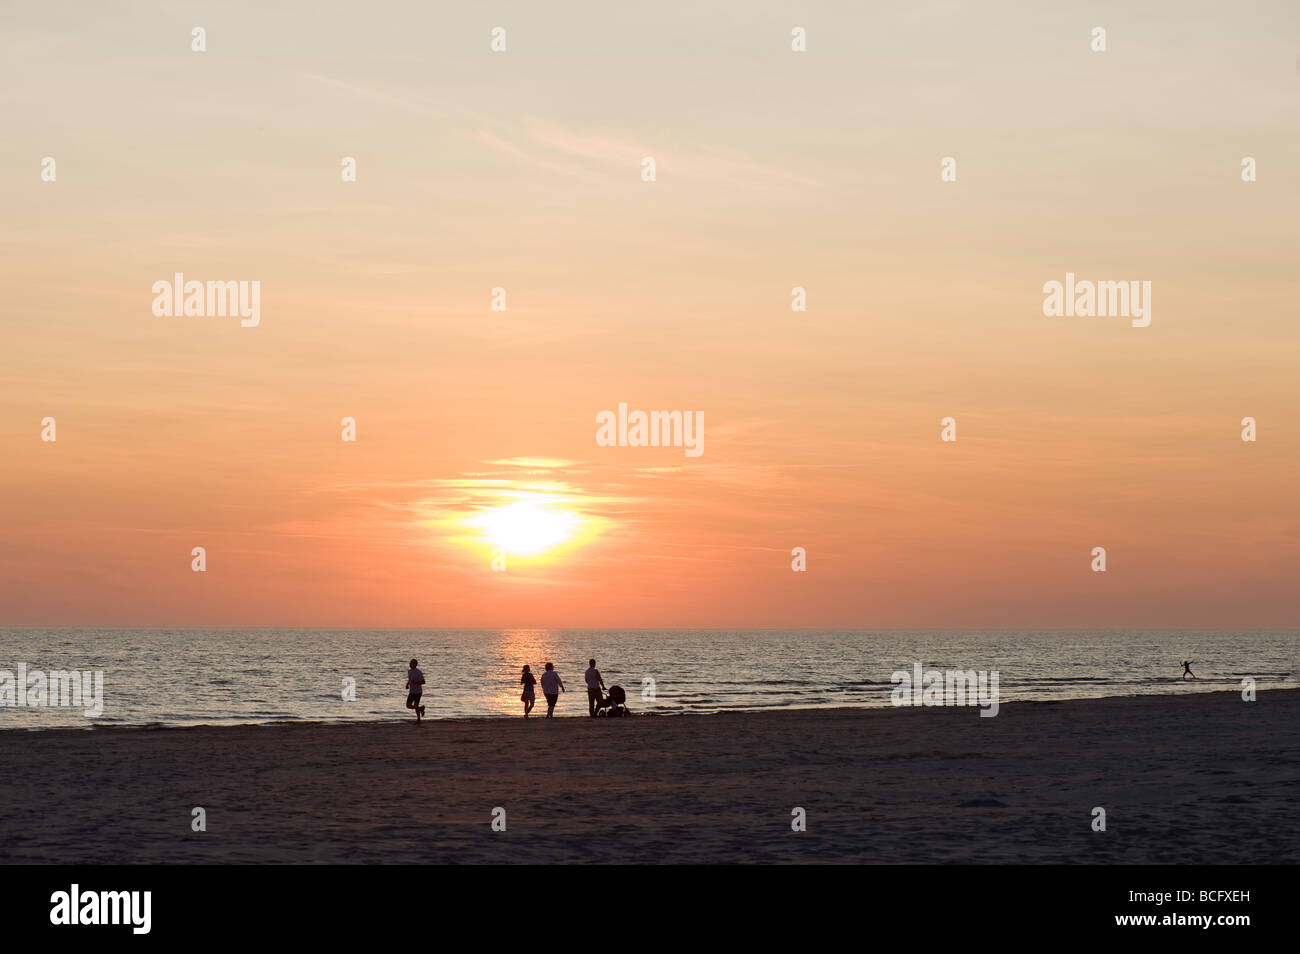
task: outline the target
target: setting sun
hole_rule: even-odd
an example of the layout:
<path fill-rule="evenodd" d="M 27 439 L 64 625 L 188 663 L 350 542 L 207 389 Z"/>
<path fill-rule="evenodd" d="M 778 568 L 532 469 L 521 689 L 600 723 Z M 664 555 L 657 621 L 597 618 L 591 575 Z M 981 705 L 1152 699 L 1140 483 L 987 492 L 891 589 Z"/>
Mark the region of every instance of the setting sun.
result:
<path fill-rule="evenodd" d="M 533 501 L 521 501 L 480 514 L 472 522 L 483 531 L 484 539 L 506 552 L 526 555 L 537 554 L 570 540 L 581 520 L 574 513 L 550 509 Z"/>

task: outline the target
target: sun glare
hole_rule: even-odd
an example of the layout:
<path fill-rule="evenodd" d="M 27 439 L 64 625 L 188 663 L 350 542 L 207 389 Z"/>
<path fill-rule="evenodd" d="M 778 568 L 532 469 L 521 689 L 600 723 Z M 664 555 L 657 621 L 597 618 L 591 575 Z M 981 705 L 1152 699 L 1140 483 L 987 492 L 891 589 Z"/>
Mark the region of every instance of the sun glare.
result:
<path fill-rule="evenodd" d="M 484 512 L 474 518 L 473 522 L 482 530 L 484 539 L 503 551 L 514 554 L 527 555 L 539 554 L 571 539 L 580 523 L 577 514 L 548 508 L 535 502 L 525 500 Z"/>

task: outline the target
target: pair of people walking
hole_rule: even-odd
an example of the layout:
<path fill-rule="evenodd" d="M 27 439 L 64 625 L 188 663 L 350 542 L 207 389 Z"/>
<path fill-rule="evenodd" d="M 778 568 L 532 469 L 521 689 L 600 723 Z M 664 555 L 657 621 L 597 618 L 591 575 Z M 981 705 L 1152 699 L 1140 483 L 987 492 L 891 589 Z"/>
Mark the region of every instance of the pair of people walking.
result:
<path fill-rule="evenodd" d="M 566 691 L 562 681 L 551 662 L 547 662 L 541 680 L 544 695 L 547 701 L 547 718 L 551 718 L 560 691 Z M 535 687 L 538 680 L 533 674 L 529 665 L 524 665 L 520 681 L 523 686 L 521 700 L 524 704 L 524 717 L 528 718 L 535 704 Z"/>
<path fill-rule="evenodd" d="M 555 706 L 560 692 L 567 691 L 561 678 L 551 662 L 547 662 L 541 678 L 542 691 L 547 703 L 546 718 L 552 718 Z M 590 659 L 585 678 L 588 690 L 589 706 L 589 716 L 595 716 L 603 697 L 604 682 L 594 659 Z M 529 665 L 524 665 L 520 681 L 524 688 L 520 699 L 524 704 L 524 717 L 528 718 L 535 704 L 535 687 L 537 680 L 533 675 Z"/>

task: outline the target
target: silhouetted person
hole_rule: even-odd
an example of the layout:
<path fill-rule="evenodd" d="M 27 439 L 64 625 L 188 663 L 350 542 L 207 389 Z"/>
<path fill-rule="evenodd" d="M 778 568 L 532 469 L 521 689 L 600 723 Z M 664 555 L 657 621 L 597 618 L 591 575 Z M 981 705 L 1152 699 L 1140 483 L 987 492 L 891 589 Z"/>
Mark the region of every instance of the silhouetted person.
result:
<path fill-rule="evenodd" d="M 566 690 L 558 672 L 554 671 L 552 662 L 547 662 L 541 678 L 541 685 L 544 696 L 547 702 L 547 718 L 553 718 L 553 710 L 558 699 L 558 693 Z"/>
<path fill-rule="evenodd" d="M 589 667 L 585 674 L 585 678 L 589 700 L 589 716 L 595 716 L 603 699 L 602 691 L 605 687 L 600 672 L 596 668 L 596 659 L 589 659 Z"/>
<path fill-rule="evenodd" d="M 535 685 L 537 680 L 531 672 L 529 665 L 524 665 L 520 681 L 523 686 L 521 700 L 524 704 L 524 717 L 527 718 L 535 704 Z"/>
<path fill-rule="evenodd" d="M 1194 679 L 1197 678 L 1190 670 L 1190 661 L 1183 661 L 1184 670 L 1181 678 L 1184 680 L 1189 676 Z"/>
<path fill-rule="evenodd" d="M 411 658 L 406 685 L 408 696 L 406 702 L 406 708 L 415 710 L 417 715 L 417 722 L 419 722 L 426 708 L 421 704 L 422 688 L 425 682 L 424 676 L 419 668 L 417 659 Z"/>

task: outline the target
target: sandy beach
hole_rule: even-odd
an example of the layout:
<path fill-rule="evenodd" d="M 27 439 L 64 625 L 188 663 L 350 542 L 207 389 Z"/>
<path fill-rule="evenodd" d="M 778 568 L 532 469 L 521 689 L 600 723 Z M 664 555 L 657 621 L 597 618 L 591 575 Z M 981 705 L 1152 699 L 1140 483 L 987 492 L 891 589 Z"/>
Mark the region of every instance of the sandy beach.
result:
<path fill-rule="evenodd" d="M 1300 691 L 1273 691 L 1245 704 L 1237 693 L 1005 704 L 997 718 L 979 718 L 975 709 L 832 709 L 610 720 L 510 719 L 352 725 L 293 724 L 264 726 L 0 732 L 0 861 L 8 863 L 661 863 L 776 862 L 923 863 L 1295 863 L 1300 857 Z M 807 832 L 791 831 L 791 809 L 806 809 Z M 192 808 L 206 809 L 207 831 L 191 832 Z M 1093 807 L 1106 810 L 1107 831 L 1091 830 Z M 495 807 L 506 809 L 506 832 L 490 827 Z"/>

